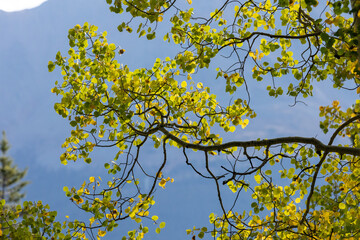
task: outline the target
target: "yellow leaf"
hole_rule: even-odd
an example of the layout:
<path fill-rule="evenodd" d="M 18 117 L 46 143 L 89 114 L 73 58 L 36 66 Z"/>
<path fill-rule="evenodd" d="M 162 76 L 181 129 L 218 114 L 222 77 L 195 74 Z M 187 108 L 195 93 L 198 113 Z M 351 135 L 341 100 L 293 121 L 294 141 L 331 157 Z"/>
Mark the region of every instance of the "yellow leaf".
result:
<path fill-rule="evenodd" d="M 337 26 L 339 25 L 340 17 L 338 16 L 336 16 L 333 20 L 334 25 Z"/>
<path fill-rule="evenodd" d="M 192 0 L 188 0 L 186 1 L 190 4 L 192 4 Z"/>
<path fill-rule="evenodd" d="M 254 177 L 255 181 L 259 184 L 261 183 L 261 178 L 263 178 L 259 175 L 255 175 Z"/>
<path fill-rule="evenodd" d="M 209 154 L 212 155 L 216 155 L 218 154 L 214 151 L 209 151 Z"/>
<path fill-rule="evenodd" d="M 165 188 L 165 185 L 167 181 L 165 180 L 167 179 L 163 179 L 159 182 L 159 186 L 163 188 Z"/>
<path fill-rule="evenodd" d="M 265 56 L 266 55 L 262 52 L 261 54 L 260 52 L 259 59 L 259 60 Z"/>
<path fill-rule="evenodd" d="M 343 203 L 340 203 L 339 206 L 340 209 L 345 209 L 346 207 L 347 206 Z"/>
<path fill-rule="evenodd" d="M 185 81 L 184 80 L 181 84 L 181 87 L 185 88 L 187 86 L 187 82 Z"/>
<path fill-rule="evenodd" d="M 256 59 L 256 57 L 254 53 L 253 52 L 249 52 L 249 56 L 253 58 L 254 59 Z"/>
<path fill-rule="evenodd" d="M 148 216 L 149 215 L 149 211 L 141 211 L 143 212 L 139 212 L 138 215 L 139 216 Z"/>
<path fill-rule="evenodd" d="M 103 231 L 99 229 L 98 234 L 100 237 L 104 237 L 106 235 L 106 231 Z"/>
<path fill-rule="evenodd" d="M 249 121 L 248 119 L 245 119 L 243 122 L 242 120 L 241 127 L 244 128 L 248 125 Z"/>
<path fill-rule="evenodd" d="M 90 226 L 94 223 L 95 219 L 94 217 L 93 217 L 89 219 L 90 223 Z"/>
<path fill-rule="evenodd" d="M 89 179 L 90 183 L 92 183 L 96 180 L 95 179 L 94 177 L 90 177 Z"/>
<path fill-rule="evenodd" d="M 358 93 L 356 94 L 360 94 L 360 87 L 358 87 L 356 92 Z"/>
<path fill-rule="evenodd" d="M 99 136 L 101 138 L 105 137 L 104 136 L 105 131 L 101 130 L 100 129 L 98 137 Z"/>
<path fill-rule="evenodd" d="M 163 17 L 161 15 L 159 16 L 158 16 L 157 20 L 158 22 L 162 22 L 163 21 Z"/>

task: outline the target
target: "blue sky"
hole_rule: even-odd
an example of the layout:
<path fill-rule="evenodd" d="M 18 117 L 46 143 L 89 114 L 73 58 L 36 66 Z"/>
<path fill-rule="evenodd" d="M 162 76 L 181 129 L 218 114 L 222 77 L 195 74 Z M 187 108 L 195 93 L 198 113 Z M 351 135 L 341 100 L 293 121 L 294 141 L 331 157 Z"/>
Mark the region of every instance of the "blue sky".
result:
<path fill-rule="evenodd" d="M 87 22 L 99 26 L 99 31 L 108 31 L 109 42 L 113 42 L 127 50 L 120 60 L 132 68 L 150 66 L 155 59 L 175 56 L 176 50 L 172 45 L 163 42 L 161 37 L 150 42 L 126 33 L 120 33 L 115 29 L 122 20 L 122 16 L 111 14 L 105 0 L 50 0 L 41 4 L 37 3 L 33 7 L 26 5 L 27 10 L 10 12 L 1 5 L 4 1 L 0 2 L 0 7 L 8 12 L 0 11 L 0 29 L 1 33 L 0 56 L 0 114 L 0 130 L 5 130 L 12 148 L 9 153 L 20 168 L 29 168 L 26 179 L 32 182 L 26 188 L 27 196 L 25 200 L 33 201 L 40 200 L 50 205 L 52 210 L 57 210 L 61 220 L 66 214 L 75 217 L 82 214 L 65 196 L 62 190 L 63 186 L 78 186 L 92 175 L 100 175 L 104 173 L 101 167 L 105 161 L 110 161 L 113 157 L 110 151 L 99 150 L 95 151 L 93 164 L 87 165 L 79 162 L 62 167 L 59 157 L 62 152 L 61 145 L 70 132 L 69 123 L 54 112 L 53 105 L 59 99 L 49 91 L 56 80 L 60 80 L 61 76 L 58 71 L 47 73 L 47 62 L 54 59 L 57 51 L 66 52 L 68 47 L 67 30 L 75 25 Z M 245 130 L 238 131 L 228 139 L 245 140 L 295 135 L 328 139 L 319 130 L 318 106 L 327 105 L 338 98 L 345 107 L 351 105 L 358 96 L 329 89 L 324 83 L 315 84 L 315 97 L 304 100 L 307 105 L 299 104 L 294 107 L 289 107 L 293 102 L 288 97 L 269 98 L 265 90 L 267 84 L 254 82 L 248 85 L 253 93 L 252 102 L 258 115 Z M 166 190 L 158 189 L 156 199 L 157 203 L 154 210 L 167 225 L 162 234 L 145 239 L 170 239 L 179 240 L 192 238 L 186 236 L 185 229 L 208 224 L 208 214 L 218 210 L 214 183 L 200 179 L 192 170 L 187 167 L 179 151 L 173 150 L 166 171 L 175 179 L 174 183 L 168 185 Z M 211 85 L 220 92 L 224 89 L 216 81 L 214 75 L 209 74 L 213 69 L 201 71 L 202 82 Z M 154 161 L 160 157 L 159 153 L 149 147 L 144 155 Z M 121 225 L 116 234 L 125 235 L 129 229 Z M 105 239 L 118 239 L 115 233 Z M 211 4 L 217 5 L 215 0 Z"/>

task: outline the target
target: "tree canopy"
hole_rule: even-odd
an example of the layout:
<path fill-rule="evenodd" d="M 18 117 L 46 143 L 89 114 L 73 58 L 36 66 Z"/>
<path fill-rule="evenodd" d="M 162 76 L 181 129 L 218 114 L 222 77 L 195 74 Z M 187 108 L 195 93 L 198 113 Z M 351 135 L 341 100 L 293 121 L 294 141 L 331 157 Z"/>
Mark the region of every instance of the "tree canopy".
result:
<path fill-rule="evenodd" d="M 102 237 L 117 227 L 120 221 L 135 221 L 139 226 L 122 239 L 142 239 L 150 229 L 145 225 L 151 221 L 159 225 L 155 232 L 160 233 L 166 223 L 151 213 L 151 206 L 155 204 L 155 190 L 174 180 L 163 171 L 167 163 L 171 147 L 182 149 L 184 161 L 199 175 L 213 182 L 221 212 L 214 213 L 209 209 L 210 226 L 200 222 L 198 228 L 187 230 L 189 234 L 208 239 L 357 239 L 360 233 L 359 185 L 360 181 L 359 149 L 360 100 L 343 109 L 338 100 L 319 108 L 321 118 L 320 129 L 329 135 L 327 142 L 322 142 L 314 136 L 289 136 L 267 139 L 257 135 L 247 141 L 227 140 L 230 133 L 245 131 L 248 124 L 256 115 L 257 106 L 251 103 L 252 93 L 247 86 L 250 81 L 266 81 L 268 94 L 275 98 L 283 94 L 293 99 L 295 105 L 314 94 L 314 82 L 323 81 L 344 94 L 359 93 L 359 31 L 360 1 L 274 0 L 255 1 L 229 0 L 215 2 L 219 6 L 207 14 L 200 7 L 210 1 L 142 0 L 106 0 L 112 12 L 123 15 L 126 20 L 117 29 L 150 40 L 159 37 L 178 48 L 178 54 L 154 61 L 153 67 L 132 69 L 122 62 L 121 57 L 125 50 L 107 41 L 107 32 L 98 32 L 97 26 L 86 23 L 70 29 L 68 35 L 70 48 L 67 54 L 58 52 L 55 60 L 48 63 L 49 70 L 60 69 L 62 77 L 51 91 L 62 98 L 55 106 L 56 112 L 68 120 L 73 129 L 63 144 L 65 150 L 60 159 L 63 164 L 81 159 L 90 164 L 92 160 L 91 152 L 102 147 L 110 147 L 117 150 L 113 160 L 103 165 L 109 171 L 107 176 L 92 176 L 79 187 L 64 187 L 67 196 L 83 210 L 92 214 L 88 222 L 73 221 L 65 224 L 69 230 L 67 237 L 82 238 Z M 164 155 L 156 170 L 144 166 L 143 150 L 150 145 Z M 208 82 L 198 78 L 199 69 L 216 69 L 217 84 L 224 86 L 224 92 L 215 94 Z M 225 201 L 221 193 L 227 189 L 235 193 L 231 203 Z M 239 204 L 237 197 L 242 194 L 249 196 L 249 202 Z M 146 178 L 152 181 L 151 187 L 147 189 L 141 184 Z M 353 139 L 352 144 L 335 140 L 343 137 Z M 159 28 L 169 28 L 163 36 L 159 36 Z M 191 159 L 194 152 L 202 158 Z M 244 211 L 246 203 L 252 211 Z M 221 98 L 232 99 L 225 103 Z"/>

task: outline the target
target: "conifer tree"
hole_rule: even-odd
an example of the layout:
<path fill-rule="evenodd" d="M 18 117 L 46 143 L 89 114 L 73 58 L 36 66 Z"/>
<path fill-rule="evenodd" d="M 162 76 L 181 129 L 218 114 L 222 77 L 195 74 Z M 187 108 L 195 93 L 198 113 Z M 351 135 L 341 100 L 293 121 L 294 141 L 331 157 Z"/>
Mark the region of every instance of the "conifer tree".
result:
<path fill-rule="evenodd" d="M 13 160 L 7 153 L 10 147 L 4 131 L 3 132 L 3 136 L 0 145 L 1 154 L 0 159 L 0 199 L 5 199 L 6 203 L 13 204 L 18 202 L 26 195 L 20 191 L 29 183 L 26 181 L 22 181 L 28 170 L 26 169 L 22 171 L 17 168 L 18 167 L 13 165 Z"/>

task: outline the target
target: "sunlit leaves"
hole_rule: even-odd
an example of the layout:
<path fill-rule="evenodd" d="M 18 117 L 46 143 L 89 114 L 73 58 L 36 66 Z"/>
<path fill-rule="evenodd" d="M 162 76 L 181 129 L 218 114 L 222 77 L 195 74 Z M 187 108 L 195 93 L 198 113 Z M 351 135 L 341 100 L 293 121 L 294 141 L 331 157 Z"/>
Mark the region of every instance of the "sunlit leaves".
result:
<path fill-rule="evenodd" d="M 5 200 L 1 200 L 0 205 L 1 217 L 0 215 L 1 225 L 0 237 L 4 239 L 30 239 L 34 238 L 63 239 L 77 238 L 82 236 L 83 232 L 71 223 L 66 222 L 62 223 L 55 221 L 57 214 L 55 211 L 50 211 L 49 205 L 44 205 L 41 201 L 35 202 L 25 202 L 13 208 L 5 204 Z M 76 233 L 72 233 L 71 231 L 76 231 Z"/>
<path fill-rule="evenodd" d="M 167 182 L 174 182 L 174 179 L 173 179 L 169 177 L 166 179 L 162 178 L 160 182 L 158 184 L 159 186 L 165 189 L 165 186 Z"/>
<path fill-rule="evenodd" d="M 222 175 L 213 177 L 207 165 L 206 170 L 220 187 L 221 181 L 233 196 L 240 196 L 241 191 L 249 192 L 251 211 L 240 213 L 232 210 L 239 206 L 235 204 L 230 212 L 222 208 L 222 212 L 209 214 L 211 229 L 194 227 L 186 232 L 201 239 L 207 236 L 220 239 L 306 239 L 310 236 L 319 239 L 350 237 L 359 228 L 358 217 L 360 171 L 357 157 L 321 151 L 309 144 L 288 142 L 282 144 L 256 145 L 259 140 L 247 142 L 253 147 L 233 147 L 217 149 L 223 142 L 222 134 L 240 133 L 256 115 L 251 106 L 252 94 L 249 90 L 249 81 L 264 82 L 269 95 L 275 98 L 285 94 L 296 99 L 312 96 L 315 81 L 333 80 L 333 88 L 340 88 L 352 84 L 351 89 L 359 89 L 358 46 L 356 23 L 348 14 L 358 13 L 350 6 L 350 1 L 331 1 L 324 5 L 315 0 L 266 0 L 257 2 L 249 1 L 242 4 L 225 2 L 221 8 L 214 9 L 206 16 L 196 9 L 176 7 L 176 11 L 172 11 L 172 1 L 108 1 L 111 10 L 115 13 L 126 12 L 131 15 L 131 20 L 119 24 L 118 29 L 151 40 L 155 38 L 158 25 L 170 18 L 170 27 L 162 38 L 180 49 L 177 55 L 163 59 L 156 59 L 150 67 L 132 70 L 126 65 L 120 64 L 124 50 L 107 41 L 107 32 L 99 33 L 96 27 L 87 23 L 70 28 L 68 36 L 70 48 L 66 55 L 57 52 L 55 60 L 48 63 L 49 72 L 59 67 L 63 78 L 51 91 L 62 98 L 54 107 L 56 112 L 68 120 L 72 131 L 62 146 L 65 150 L 60 159 L 63 164 L 81 159 L 88 163 L 92 162 L 91 153 L 95 147 L 116 147 L 114 161 L 103 164 L 111 179 L 103 180 L 93 177 L 77 188 L 64 188 L 65 194 L 80 208 L 93 214 L 86 227 L 79 222 L 69 223 L 70 228 L 80 227 L 83 233 L 87 226 L 99 228 L 97 235 L 102 237 L 117 226 L 116 221 L 128 218 L 138 225 L 138 229 L 130 230 L 123 239 L 142 239 L 149 229 L 143 225 L 146 218 L 158 225 L 158 217 L 150 214 L 149 209 L 155 202 L 152 193 L 159 187 L 165 189 L 167 183 L 174 180 L 162 175 L 162 165 L 157 175 L 151 176 L 140 166 L 141 147 L 150 142 L 155 149 L 165 151 L 169 147 L 183 148 L 184 152 L 192 148 L 200 149 L 211 157 L 229 160 L 230 167 L 221 166 Z M 358 100 L 351 108 L 341 110 L 339 101 L 334 101 L 332 105 L 320 108 L 320 116 L 324 118 L 319 127 L 326 133 L 333 129 L 338 129 L 340 125 L 360 112 Z M 206 80 L 198 78 L 197 73 L 205 68 L 216 69 L 216 77 L 224 92 L 224 96 L 210 89 Z M 360 147 L 359 124 L 356 120 L 340 131 L 338 135 L 351 138 L 351 147 Z M 132 169 L 137 166 L 154 181 L 150 193 L 141 193 L 142 179 L 137 178 Z M 159 234 L 166 223 L 162 222 L 153 229 Z M 204 151 L 205 147 L 213 147 L 212 151 Z M 187 7 L 193 1 L 183 1 Z"/>
<path fill-rule="evenodd" d="M 63 82 L 55 87 L 53 92 L 61 96 L 61 101 L 55 105 L 56 112 L 69 119 L 69 123 L 73 130 L 62 146 L 67 150 L 60 157 L 62 164 L 82 158 L 87 163 L 92 163 L 90 152 L 103 141 L 115 145 L 119 150 L 115 158 L 116 162 L 131 141 L 131 146 L 140 147 L 144 142 L 143 135 L 151 135 L 155 148 L 159 148 L 162 144 L 161 127 L 167 127 L 192 130 L 180 134 L 174 131 L 170 133 L 188 142 L 203 138 L 202 145 L 220 144 L 222 140 L 219 134 L 211 133 L 211 128 L 216 122 L 224 131 L 235 132 L 237 124 L 244 128 L 248 123 L 249 119 L 243 119 L 243 115 L 254 116 L 244 100 L 236 99 L 232 104 L 225 108 L 221 107 L 217 101 L 216 96 L 210 93 L 210 89 L 200 82 L 191 81 L 191 76 L 197 66 L 194 60 L 193 53 L 189 51 L 177 56 L 174 60 L 167 58 L 163 61 L 157 58 L 152 68 L 130 71 L 127 66 L 121 66 L 115 58 L 116 54 L 124 54 L 115 45 L 107 42 L 106 32 L 99 34 L 95 32 L 96 27 L 86 24 L 82 27 L 78 25 L 69 31 L 69 39 L 71 48 L 68 52 L 69 56 L 64 58 L 59 52 L 55 62 L 49 64 L 49 69 L 53 71 L 53 64 L 61 68 L 63 76 Z M 114 190 L 103 192 L 101 198 L 96 197 L 91 201 L 91 193 L 101 186 L 101 182 L 90 176 L 88 184 L 84 182 L 79 189 L 71 188 L 64 188 L 65 194 L 83 210 L 94 213 L 89 222 L 89 226 L 94 226 L 105 219 L 106 231 L 102 228 L 98 232 L 99 238 L 115 227 L 113 222 L 121 213 L 116 208 L 118 201 L 112 200 L 114 195 L 118 197 L 122 195 L 116 180 L 107 182 L 108 187 Z M 148 209 L 155 201 L 139 194 L 139 199 L 129 198 L 123 212 L 137 223 L 141 223 L 143 218 L 149 215 Z M 103 165 L 112 176 L 123 170 L 115 162 L 111 164 L 107 163 Z M 238 74 L 234 74 L 229 78 L 238 86 L 242 86 L 243 80 Z M 188 79 L 179 81 L 175 79 L 179 74 L 178 68 L 188 73 Z M 157 186 L 165 188 L 166 183 L 174 180 L 169 178 L 161 178 Z M 138 186 L 140 182 L 136 179 L 130 179 L 122 183 Z M 195 113 L 202 118 L 200 122 L 190 121 L 190 116 Z M 208 55 L 204 55 L 202 61 L 203 66 L 209 66 Z M 186 19 L 191 16 L 191 11 L 183 13 L 182 17 Z M 134 236 L 145 232 L 129 231 L 129 235 Z M 169 141 L 170 145 L 181 147 L 177 142 Z M 152 39 L 155 34 L 149 33 L 147 38 Z M 165 226 L 162 222 L 156 232 Z"/>
<path fill-rule="evenodd" d="M 108 44 L 106 40 L 106 34 L 97 35 L 92 29 L 96 29 L 91 26 L 85 25 L 83 29 L 78 25 L 69 34 L 79 47 L 79 51 L 70 50 L 69 66 L 62 61 L 55 62 L 64 69 L 71 67 L 76 74 L 67 73 L 64 79 L 63 87 L 58 87 L 58 93 L 64 96 L 60 104 L 56 104 L 59 114 L 65 116 L 74 111 L 81 114 L 87 114 L 89 117 L 77 116 L 69 123 L 73 127 L 79 126 L 84 129 L 75 130 L 72 138 L 68 138 L 64 146 L 68 147 L 67 153 L 63 155 L 62 160 L 75 160 L 79 157 L 90 163 L 91 159 L 87 156 L 93 147 L 92 143 L 83 145 L 79 142 L 87 138 L 83 130 L 90 125 L 98 125 L 98 138 L 112 141 L 121 140 L 120 136 L 137 133 L 137 131 L 145 132 L 149 125 L 146 121 L 151 118 L 155 121 L 159 121 L 163 116 L 167 115 L 169 110 L 173 112 L 170 121 L 186 117 L 187 112 L 195 112 L 202 115 L 211 113 L 210 126 L 217 122 L 226 131 L 235 132 L 235 127 L 228 124 L 232 122 L 235 126 L 240 124 L 243 128 L 248 124 L 248 119 L 242 120 L 241 116 L 249 113 L 250 109 L 246 106 L 246 102 L 238 101 L 233 105 L 227 108 L 227 117 L 223 117 L 225 113 L 216 113 L 218 105 L 213 95 L 209 95 L 209 88 L 203 87 L 202 83 L 196 83 L 196 90 L 188 92 L 188 81 L 182 81 L 179 85 L 174 78 L 179 73 L 175 70 L 177 65 L 185 71 L 192 73 L 196 67 L 196 63 L 188 64 L 193 58 L 193 54 L 188 51 L 182 55 L 178 55 L 175 62 L 169 58 L 165 62 L 157 59 L 152 70 L 141 69 L 131 72 L 126 67 L 120 68 L 116 60 L 113 60 L 116 48 L 115 44 Z M 92 50 L 95 55 L 95 59 L 87 58 L 83 46 L 88 46 L 89 36 L 94 36 Z M 132 127 L 122 128 L 121 135 L 112 129 L 118 126 L 126 126 L 132 117 L 139 117 L 143 122 L 131 123 Z M 199 130 L 200 136 L 209 137 L 208 123 L 204 119 Z M 117 118 L 113 111 L 104 114 L 109 103 L 111 108 L 125 111 L 122 118 Z M 232 74 L 229 79 L 240 87 L 243 81 L 239 74 Z M 78 91 L 64 91 L 67 84 L 78 86 Z M 159 89 L 163 89 L 160 100 L 152 95 L 151 91 L 160 92 Z M 142 143 L 140 139 L 136 139 L 133 144 L 137 146 Z M 119 141 L 117 146 L 122 149 L 127 147 Z M 159 147 L 160 141 L 153 137 L 155 141 L 155 147 Z M 84 150 L 78 155 L 74 155 L 78 148 Z M 137 104 L 133 105 L 136 109 L 129 109 L 136 98 Z M 87 131 L 93 134 L 96 129 L 91 127 Z M 99 119 L 103 118 L 103 124 L 99 124 Z M 169 101 L 162 101 L 161 98 L 165 99 L 169 97 Z M 195 82 L 190 82 L 192 90 Z M 83 86 L 90 84 L 88 89 Z M 75 59 L 81 62 L 75 64 Z M 107 79 L 109 83 L 100 79 Z M 92 67 L 87 69 L 91 62 Z M 153 74 L 157 79 L 152 79 Z"/>
<path fill-rule="evenodd" d="M 351 107 L 347 109 L 344 111 L 341 110 L 340 102 L 336 100 L 334 100 L 331 106 L 321 106 L 319 110 L 320 110 L 320 117 L 324 117 L 325 119 L 324 120 L 320 122 L 320 127 L 326 134 L 329 130 L 329 128 L 332 129 L 339 127 L 340 124 L 344 122 L 344 119 L 349 119 L 350 117 L 354 117 L 360 108 L 360 101 L 356 100 L 355 104 Z M 345 136 L 349 137 L 357 135 L 358 131 L 358 124 L 352 124 L 348 127 L 343 130 L 345 131 L 341 131 L 340 133 L 344 138 Z"/>

